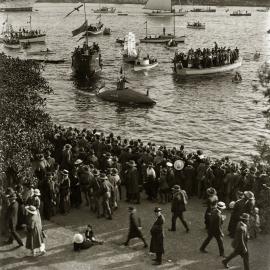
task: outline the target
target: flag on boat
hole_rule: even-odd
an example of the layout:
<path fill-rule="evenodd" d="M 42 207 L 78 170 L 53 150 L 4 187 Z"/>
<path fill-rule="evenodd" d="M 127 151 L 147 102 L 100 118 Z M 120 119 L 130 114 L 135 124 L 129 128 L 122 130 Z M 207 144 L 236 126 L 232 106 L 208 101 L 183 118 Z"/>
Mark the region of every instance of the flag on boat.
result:
<path fill-rule="evenodd" d="M 80 26 L 80 27 L 72 31 L 72 35 L 75 36 L 87 30 L 88 25 L 87 20 Z"/>
<path fill-rule="evenodd" d="M 64 18 L 68 17 L 70 15 L 75 11 L 77 10 L 78 12 L 79 10 L 83 5 L 82 3 L 80 6 L 79 4 L 79 6 L 75 8 L 67 14 Z"/>

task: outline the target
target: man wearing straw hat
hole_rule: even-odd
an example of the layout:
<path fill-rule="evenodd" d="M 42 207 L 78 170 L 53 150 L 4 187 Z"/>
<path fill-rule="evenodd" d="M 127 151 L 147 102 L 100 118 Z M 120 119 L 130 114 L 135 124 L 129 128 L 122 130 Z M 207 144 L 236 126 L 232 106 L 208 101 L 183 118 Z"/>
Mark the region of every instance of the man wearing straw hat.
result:
<path fill-rule="evenodd" d="M 249 270 L 249 256 L 247 243 L 248 241 L 248 232 L 247 225 L 249 221 L 249 214 L 245 213 L 243 213 L 240 217 L 240 221 L 238 222 L 236 230 L 234 239 L 232 243 L 232 248 L 233 246 L 234 250 L 228 257 L 223 260 L 222 261 L 223 264 L 225 268 L 229 268 L 228 262 L 234 258 L 235 257 L 239 255 L 243 258 L 244 268 L 244 270 Z"/>
<path fill-rule="evenodd" d="M 224 218 L 224 216 L 222 216 L 222 210 L 226 209 L 226 206 L 224 202 L 218 202 L 211 210 L 209 214 L 207 231 L 208 235 L 204 242 L 203 243 L 200 249 L 201 252 L 206 253 L 208 252 L 205 249 L 212 239 L 214 237 L 216 240 L 218 244 L 220 256 L 224 257 L 224 252 L 223 237 L 224 235 L 222 230 L 222 226 Z"/>
<path fill-rule="evenodd" d="M 186 230 L 186 232 L 189 232 L 189 228 L 186 221 L 185 220 L 183 214 L 186 210 L 187 199 L 188 199 L 187 195 L 185 191 L 181 189 L 179 185 L 174 185 L 172 189 L 173 196 L 171 206 L 172 217 L 172 221 L 171 228 L 170 227 L 169 231 L 176 231 L 176 221 L 178 217 L 179 217 L 182 223 Z"/>

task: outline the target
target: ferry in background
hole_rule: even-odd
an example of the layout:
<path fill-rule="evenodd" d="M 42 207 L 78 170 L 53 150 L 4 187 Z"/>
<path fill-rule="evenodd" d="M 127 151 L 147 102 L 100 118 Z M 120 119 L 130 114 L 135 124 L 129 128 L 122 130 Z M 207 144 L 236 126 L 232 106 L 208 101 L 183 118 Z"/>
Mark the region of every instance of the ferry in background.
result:
<path fill-rule="evenodd" d="M 34 3 L 38 0 L 0 0 L 0 11 L 3 12 L 11 12 L 28 11 L 32 11 L 33 9 L 33 7 Z"/>

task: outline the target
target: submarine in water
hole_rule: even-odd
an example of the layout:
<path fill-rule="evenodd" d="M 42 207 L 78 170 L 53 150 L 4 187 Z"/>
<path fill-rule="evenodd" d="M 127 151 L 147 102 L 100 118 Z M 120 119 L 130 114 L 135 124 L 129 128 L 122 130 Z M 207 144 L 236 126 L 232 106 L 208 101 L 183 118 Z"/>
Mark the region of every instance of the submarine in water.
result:
<path fill-rule="evenodd" d="M 117 88 L 114 90 L 110 90 L 106 89 L 106 87 L 101 88 L 97 91 L 96 95 L 103 100 L 111 102 L 115 102 L 117 103 L 131 105 L 153 105 L 157 103 L 153 100 L 149 96 L 148 90 L 146 94 L 140 93 L 127 87 L 125 87 L 125 83 L 127 82 L 125 75 L 121 75 L 118 80 L 117 83 Z"/>

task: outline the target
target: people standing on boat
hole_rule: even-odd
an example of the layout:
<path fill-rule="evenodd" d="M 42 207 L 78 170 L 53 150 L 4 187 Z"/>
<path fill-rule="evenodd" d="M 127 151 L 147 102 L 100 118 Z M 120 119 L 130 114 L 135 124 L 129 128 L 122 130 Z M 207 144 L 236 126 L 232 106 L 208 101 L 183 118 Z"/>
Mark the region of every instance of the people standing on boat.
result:
<path fill-rule="evenodd" d="M 198 69 L 203 68 L 207 68 L 226 65 L 228 64 L 232 64 L 239 59 L 239 49 L 237 48 L 234 50 L 224 47 L 218 47 L 216 42 L 213 49 L 205 48 L 201 49 L 201 48 L 194 50 L 192 48 L 186 53 L 176 51 L 175 56 L 173 60 L 175 67 L 182 68 L 193 68 Z"/>

